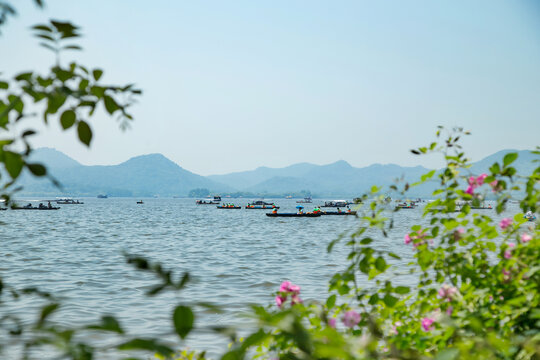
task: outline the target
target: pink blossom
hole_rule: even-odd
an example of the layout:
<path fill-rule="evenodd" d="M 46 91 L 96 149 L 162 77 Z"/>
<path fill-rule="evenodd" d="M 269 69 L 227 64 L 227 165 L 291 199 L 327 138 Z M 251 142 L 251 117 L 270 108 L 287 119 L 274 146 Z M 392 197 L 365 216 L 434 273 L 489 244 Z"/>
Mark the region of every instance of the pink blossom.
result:
<path fill-rule="evenodd" d="M 509 271 L 505 269 L 502 270 L 503 275 L 510 275 L 510 271 Z"/>
<path fill-rule="evenodd" d="M 500 221 L 499 225 L 502 230 L 504 230 L 509 227 L 512 223 L 513 222 L 512 219 L 508 218 L 504 218 Z"/>
<path fill-rule="evenodd" d="M 530 241 L 531 239 L 532 241 L 532 236 L 526 233 L 523 233 L 521 237 L 521 241 L 524 243 L 526 243 Z"/>
<path fill-rule="evenodd" d="M 361 318 L 360 314 L 353 310 L 350 310 L 345 313 L 343 319 L 342 317 L 342 321 L 346 327 L 352 328 L 358 324 L 360 322 Z"/>
<path fill-rule="evenodd" d="M 410 244 L 412 240 L 409 234 L 406 234 L 404 238 L 404 243 L 406 244 Z"/>
<path fill-rule="evenodd" d="M 470 195 L 473 195 L 475 187 L 473 185 L 469 185 L 465 192 L 466 193 Z"/>
<path fill-rule="evenodd" d="M 438 291 L 438 293 L 441 298 L 446 299 L 449 301 L 452 299 L 457 292 L 457 288 L 446 284 L 444 284 Z"/>
<path fill-rule="evenodd" d="M 399 334 L 398 333 L 398 332 L 397 328 L 401 326 L 403 324 L 399 321 L 397 321 L 392 327 L 390 331 L 390 334 L 395 335 Z"/>
<path fill-rule="evenodd" d="M 488 175 L 484 173 L 484 174 L 479 175 L 476 179 L 476 183 L 480 186 L 483 185 L 484 181 L 487 176 Z"/>
<path fill-rule="evenodd" d="M 292 295 L 291 298 L 291 305 L 302 303 L 302 299 L 298 296 L 300 292 L 300 287 L 288 281 L 284 281 L 281 285 L 279 290 L 279 294 L 277 295 L 275 299 L 277 306 L 281 308 L 284 303 L 287 299 L 288 295 Z"/>
<path fill-rule="evenodd" d="M 289 287 L 289 291 L 293 293 L 294 294 L 299 294 L 300 292 L 300 286 L 292 284 Z"/>
<path fill-rule="evenodd" d="M 512 256 L 512 252 L 510 250 L 506 250 L 504 253 L 504 255 L 503 255 L 505 259 L 510 259 Z"/>
<path fill-rule="evenodd" d="M 463 228 L 458 228 L 457 231 L 459 234 L 464 234 L 465 233 L 465 229 Z"/>
<path fill-rule="evenodd" d="M 336 320 L 335 318 L 331 318 L 329 319 L 328 320 L 328 326 L 335 329 L 336 327 Z"/>
<path fill-rule="evenodd" d="M 291 282 L 287 281 L 283 281 L 281 285 L 279 291 L 282 292 L 289 292 L 290 290 Z"/>
<path fill-rule="evenodd" d="M 451 316 L 453 311 L 453 307 L 451 306 L 449 306 L 446 311 L 446 314 L 449 316 Z"/>
<path fill-rule="evenodd" d="M 498 186 L 498 181 L 496 180 L 493 181 L 488 184 L 492 187 L 492 191 L 494 192 L 497 192 L 498 191 L 497 184 Z"/>
<path fill-rule="evenodd" d="M 426 331 L 430 331 L 431 329 L 432 324 L 435 322 L 435 319 L 426 317 L 427 318 L 423 318 L 421 324 L 425 332 Z"/>
<path fill-rule="evenodd" d="M 469 177 L 468 182 L 470 186 L 475 186 L 476 184 L 476 180 L 474 176 L 470 176 L 472 177 Z"/>

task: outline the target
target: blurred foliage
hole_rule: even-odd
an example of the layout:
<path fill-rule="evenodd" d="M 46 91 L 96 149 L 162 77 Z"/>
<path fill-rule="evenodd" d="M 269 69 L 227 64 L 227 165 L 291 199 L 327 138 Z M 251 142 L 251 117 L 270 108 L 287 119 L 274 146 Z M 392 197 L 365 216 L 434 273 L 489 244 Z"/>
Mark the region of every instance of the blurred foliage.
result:
<path fill-rule="evenodd" d="M 253 306 L 252 315 L 257 325 L 247 336 L 238 337 L 235 328 L 214 326 L 212 331 L 230 339 L 231 344 L 223 359 L 261 358 L 266 359 L 540 359 L 540 263 L 540 235 L 535 222 L 528 221 L 524 214 L 529 211 L 535 214 L 540 203 L 540 166 L 530 174 L 519 174 L 512 166 L 518 154 L 509 154 L 490 168 L 489 174 L 469 174 L 470 163 L 460 146 L 459 140 L 468 133 L 459 128 L 448 132 L 441 128 L 437 132 L 437 141 L 414 150 L 414 154 L 441 153 L 447 163 L 444 169 L 427 173 L 418 184 L 395 185 L 388 189 L 374 188 L 359 199 L 359 227 L 352 235 L 340 237 L 328 245 L 328 252 L 336 246 L 346 246 L 349 251 L 345 268 L 329 280 L 329 296 L 322 301 L 302 302 L 298 286 L 284 283 L 276 295 L 277 306 Z M 90 325 L 69 326 L 53 320 L 62 308 L 62 300 L 53 295 L 33 287 L 17 289 L 0 280 L 0 310 L 16 306 L 28 298 L 43 304 L 32 322 L 3 311 L 0 317 L 0 351 L 15 347 L 21 350 L 21 358 L 41 358 L 40 350 L 60 359 L 96 359 L 106 353 L 125 354 L 132 360 L 142 352 L 159 359 L 203 359 L 207 354 L 178 349 L 197 326 L 196 308 L 220 312 L 212 304 L 178 301 L 172 309 L 170 328 L 178 342 L 165 341 L 161 338 L 132 337 L 115 316 L 107 315 Z M 35 113 L 40 113 L 41 122 L 58 121 L 63 129 L 75 128 L 79 141 L 88 146 L 93 138 L 88 121 L 100 105 L 110 116 L 117 116 L 122 123 L 133 119 L 127 111 L 140 91 L 131 85 L 119 86 L 106 85 L 101 82 L 103 71 L 98 68 L 91 69 L 76 63 L 61 65 L 61 52 L 77 49 L 78 27 L 68 22 L 51 21 L 32 27 L 42 46 L 55 53 L 56 63 L 47 74 L 21 73 L 8 80 L 0 80 L 0 128 L 7 133 L 16 123 L 36 118 Z M 380 245 L 380 241 L 395 231 L 393 217 L 399 209 L 391 207 L 387 196 L 391 191 L 405 196 L 407 189 L 434 180 L 438 185 L 433 201 L 425 205 L 423 216 L 430 226 L 412 225 L 407 234 L 401 234 L 413 255 L 413 261 L 403 262 L 400 255 Z M 7 179 L 1 193 L 7 201 L 15 190 L 16 179 L 26 167 L 34 176 L 47 176 L 44 165 L 28 163 L 32 148 L 28 138 L 36 133 L 29 129 L 0 140 L 0 162 L 5 170 L 0 174 Z M 160 265 L 142 257 L 126 255 L 127 262 L 138 270 L 156 276 L 156 285 L 147 291 L 147 296 L 157 296 L 166 291 L 181 292 L 190 281 L 189 273 L 177 276 Z M 480 206 L 489 192 L 497 196 L 495 212 L 500 215 L 511 201 L 518 201 L 522 212 L 496 223 L 487 213 L 472 212 L 471 208 Z M 16 11 L 8 3 L 0 1 L 0 26 Z M 94 345 L 92 334 L 108 334 L 109 345 Z M 405 275 L 415 280 L 404 283 L 401 277 Z M 16 150 L 22 143 L 24 150 Z"/>

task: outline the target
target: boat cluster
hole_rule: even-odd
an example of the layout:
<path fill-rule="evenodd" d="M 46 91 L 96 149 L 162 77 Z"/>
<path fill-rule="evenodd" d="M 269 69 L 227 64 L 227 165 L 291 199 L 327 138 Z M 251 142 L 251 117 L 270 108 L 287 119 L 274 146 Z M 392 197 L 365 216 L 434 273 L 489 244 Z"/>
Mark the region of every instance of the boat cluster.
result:
<path fill-rule="evenodd" d="M 267 216 L 272 217 L 318 217 L 324 215 L 356 215 L 356 211 L 352 211 L 348 205 L 352 203 L 345 200 L 338 200 L 328 201 L 322 206 L 313 208 L 313 211 L 309 212 L 304 211 L 304 206 L 300 205 L 296 206 L 297 212 L 291 213 L 278 213 L 279 206 L 272 202 L 272 203 L 259 200 L 248 203 L 243 207 L 246 209 L 261 209 L 272 210 L 272 213 L 266 213 Z M 215 205 L 219 209 L 241 209 L 242 206 L 231 203 L 221 203 L 221 198 L 217 196 L 212 199 L 202 200 L 196 200 L 196 205 Z M 338 211 L 322 211 L 320 207 L 336 207 Z M 306 199 L 297 201 L 297 203 L 301 203 L 312 202 L 311 198 L 304 198 Z M 341 210 L 340 208 L 345 208 L 345 210 Z"/>

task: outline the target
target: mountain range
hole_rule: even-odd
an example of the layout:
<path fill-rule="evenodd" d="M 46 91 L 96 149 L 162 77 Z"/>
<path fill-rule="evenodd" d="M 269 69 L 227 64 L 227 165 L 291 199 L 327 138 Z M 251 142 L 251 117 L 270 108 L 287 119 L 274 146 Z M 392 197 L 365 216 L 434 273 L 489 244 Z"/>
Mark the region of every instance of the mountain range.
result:
<path fill-rule="evenodd" d="M 378 164 L 357 168 L 342 160 L 326 165 L 318 165 L 307 163 L 301 163 L 281 168 L 260 167 L 254 170 L 220 175 L 203 176 L 192 173 L 160 154 L 153 154 L 134 157 L 118 165 L 98 166 L 85 166 L 64 154 L 51 148 L 39 148 L 32 153 L 31 161 L 45 164 L 50 175 L 62 184 L 61 189 L 53 185 L 50 179 L 37 179 L 25 172 L 18 183 L 24 187 L 19 196 L 94 196 L 101 194 L 116 196 L 148 197 L 157 195 L 162 197 L 185 196 L 193 189 L 207 189 L 212 193 L 228 194 L 239 193 L 249 196 L 284 196 L 290 194 L 309 193 L 316 197 L 354 197 L 368 191 L 372 185 L 387 186 L 399 178 L 410 183 L 416 181 L 430 170 L 421 166 L 405 167 L 393 164 L 384 165 Z M 472 173 L 486 172 L 493 162 L 502 160 L 504 154 L 516 150 L 502 150 L 475 163 L 471 168 Z M 535 165 L 530 161 L 536 156 L 527 151 L 516 151 L 520 156 L 514 165 L 519 172 L 530 172 Z M 435 185 L 428 184 L 412 189 L 410 196 L 428 197 Z"/>

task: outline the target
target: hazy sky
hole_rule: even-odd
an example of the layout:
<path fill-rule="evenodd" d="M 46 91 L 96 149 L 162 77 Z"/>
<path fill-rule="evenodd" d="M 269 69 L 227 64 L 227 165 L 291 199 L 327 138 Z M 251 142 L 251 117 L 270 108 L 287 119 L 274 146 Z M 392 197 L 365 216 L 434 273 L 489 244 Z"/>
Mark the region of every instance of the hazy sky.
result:
<path fill-rule="evenodd" d="M 49 0 L 45 11 L 36 10 L 31 1 L 15 0 L 20 16 L 11 19 L 0 37 L 0 71 L 7 75 L 34 68 L 44 69 L 54 61 L 52 54 L 39 46 L 28 30 L 29 26 L 53 18 L 61 20 L 69 19 L 83 28 L 82 53 L 70 53 L 64 60 L 74 58 L 86 65 L 105 68 L 104 81 L 121 84 L 134 82 L 145 92 L 133 111 L 136 119 L 129 131 L 122 132 L 115 121 L 100 113 L 92 123 L 95 137 L 90 150 L 76 142 L 74 130 L 61 134 L 57 121 L 35 138 L 34 145 L 53 147 L 86 164 L 115 164 L 141 154 L 161 153 L 188 170 L 204 175 L 252 169 L 259 166 L 281 167 L 299 162 L 326 164 L 342 159 L 358 167 L 376 163 L 435 166 L 436 158 L 417 158 L 407 150 L 433 141 L 436 125 L 463 126 L 474 133 L 465 143 L 467 152 L 476 160 L 504 148 L 526 149 L 540 145 L 540 6 L 536 0 L 436 1 L 291 1 L 227 1 Z"/>

